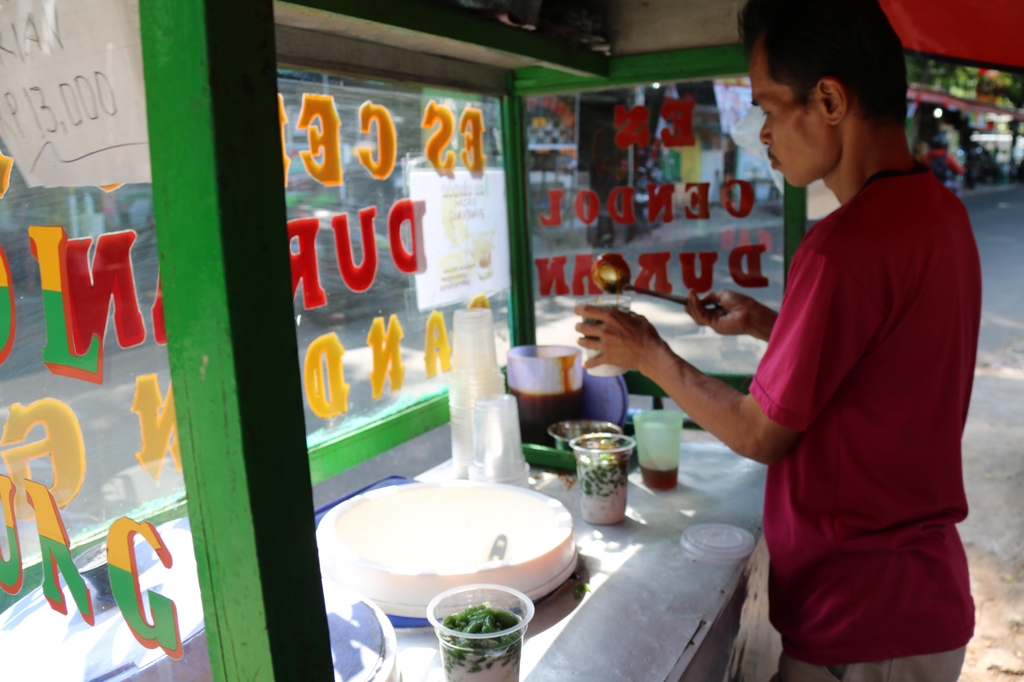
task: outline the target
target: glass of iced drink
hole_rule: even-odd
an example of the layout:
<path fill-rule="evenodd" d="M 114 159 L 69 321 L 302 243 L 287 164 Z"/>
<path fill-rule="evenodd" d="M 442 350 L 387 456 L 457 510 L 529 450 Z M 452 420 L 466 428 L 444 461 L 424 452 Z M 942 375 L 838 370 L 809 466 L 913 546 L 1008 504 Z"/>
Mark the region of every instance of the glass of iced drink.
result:
<path fill-rule="evenodd" d="M 586 522 L 599 525 L 610 525 L 622 522 L 625 518 L 627 495 L 627 475 L 628 463 L 636 445 L 635 440 L 628 436 L 612 433 L 594 433 L 572 439 L 569 444 L 575 454 L 577 470 L 577 485 L 580 491 L 582 517 Z"/>
<path fill-rule="evenodd" d="M 632 300 L 630 296 L 619 294 L 600 295 L 585 301 L 586 304 L 597 307 L 618 309 L 624 311 L 629 311 Z M 585 369 L 589 375 L 604 377 L 622 375 L 628 370 L 612 364 L 603 364 L 596 367 Z M 584 361 L 601 355 L 600 351 L 589 349 L 584 349 Z M 593 324 L 602 324 L 600 320 L 584 317 L 582 322 Z"/>
<path fill-rule="evenodd" d="M 454 588 L 437 595 L 427 606 L 427 617 L 438 637 L 445 682 L 518 682 L 523 641 L 527 626 L 534 613 L 534 605 L 526 595 L 512 588 L 497 585 L 477 584 Z"/>
<path fill-rule="evenodd" d="M 651 489 L 660 490 L 674 489 L 677 485 L 683 413 L 660 410 L 652 410 L 636 414 L 633 418 L 638 451 L 638 457 L 644 484 Z"/>

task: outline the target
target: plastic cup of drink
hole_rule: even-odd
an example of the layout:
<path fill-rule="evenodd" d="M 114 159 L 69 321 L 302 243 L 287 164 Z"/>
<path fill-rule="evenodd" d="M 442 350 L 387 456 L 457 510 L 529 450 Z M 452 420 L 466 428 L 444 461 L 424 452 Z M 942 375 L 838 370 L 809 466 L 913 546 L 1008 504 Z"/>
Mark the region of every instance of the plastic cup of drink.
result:
<path fill-rule="evenodd" d="M 631 296 L 621 295 L 604 295 L 585 301 L 589 305 L 604 308 L 617 309 L 626 312 L 630 311 Z M 623 375 L 628 369 L 610 364 L 603 364 L 596 367 L 585 369 L 589 375 L 602 377 Z M 584 362 L 600 355 L 600 351 L 589 349 L 584 349 Z M 583 318 L 584 323 L 601 324 L 601 321 L 591 318 Z"/>
<path fill-rule="evenodd" d="M 658 490 L 667 490 L 675 488 L 677 484 L 683 413 L 660 410 L 652 410 L 637 414 L 633 417 L 639 462 L 644 483 L 647 487 Z"/>
<path fill-rule="evenodd" d="M 613 433 L 594 433 L 572 439 L 569 444 L 575 454 L 577 471 L 577 486 L 580 491 L 581 511 L 584 522 L 600 525 L 610 525 L 622 522 L 625 518 L 627 495 L 627 475 L 628 463 L 636 445 L 635 440 L 629 436 Z"/>
<path fill-rule="evenodd" d="M 526 595 L 514 589 L 497 585 L 475 584 L 450 589 L 434 597 L 427 607 L 427 617 L 438 638 L 445 682 L 518 682 L 522 648 L 527 627 L 534 614 L 534 605 Z M 491 633 L 466 633 L 444 626 L 445 617 L 462 613 L 467 609 L 482 605 L 511 614 L 519 621 L 513 626 Z"/>

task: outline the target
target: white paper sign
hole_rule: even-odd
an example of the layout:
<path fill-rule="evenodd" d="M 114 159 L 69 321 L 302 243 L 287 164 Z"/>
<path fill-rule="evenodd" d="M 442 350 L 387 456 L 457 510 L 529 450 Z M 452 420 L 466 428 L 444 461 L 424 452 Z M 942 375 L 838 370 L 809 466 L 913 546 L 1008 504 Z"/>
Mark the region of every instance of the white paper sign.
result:
<path fill-rule="evenodd" d="M 431 170 L 410 173 L 410 195 L 412 199 L 426 201 L 426 212 L 423 217 L 423 244 L 427 265 L 426 271 L 416 275 L 417 307 L 422 311 L 451 303 L 465 301 L 479 293 L 492 294 L 511 285 L 509 259 L 507 211 L 504 170 L 486 170 L 481 178 L 475 178 L 467 171 L 456 171 L 454 178 L 442 176 Z"/>
<path fill-rule="evenodd" d="M 0 137 L 29 186 L 99 186 L 120 183 L 143 183 L 151 181 L 137 0 L 0 0 Z"/>

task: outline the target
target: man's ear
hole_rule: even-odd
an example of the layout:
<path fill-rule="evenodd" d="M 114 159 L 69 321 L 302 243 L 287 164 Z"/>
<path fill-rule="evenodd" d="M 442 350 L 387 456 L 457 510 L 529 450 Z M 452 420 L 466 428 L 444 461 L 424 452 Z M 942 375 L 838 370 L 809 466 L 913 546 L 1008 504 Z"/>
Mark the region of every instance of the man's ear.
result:
<path fill-rule="evenodd" d="M 849 94 L 844 84 L 836 78 L 830 77 L 824 77 L 819 80 L 815 90 L 817 104 L 821 109 L 827 123 L 831 125 L 836 125 L 845 117 L 849 109 L 850 103 Z"/>

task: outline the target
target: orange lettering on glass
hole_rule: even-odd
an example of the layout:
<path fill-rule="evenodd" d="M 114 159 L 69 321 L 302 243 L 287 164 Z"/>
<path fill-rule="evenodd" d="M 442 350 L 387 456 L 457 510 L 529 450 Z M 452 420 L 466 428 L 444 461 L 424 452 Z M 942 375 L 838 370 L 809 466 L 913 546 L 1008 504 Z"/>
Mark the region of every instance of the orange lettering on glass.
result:
<path fill-rule="evenodd" d="M 404 369 L 401 359 L 401 340 L 403 336 L 403 331 L 396 315 L 392 314 L 389 319 L 386 332 L 383 317 L 374 318 L 366 343 L 373 349 L 373 366 L 370 378 L 372 390 L 372 400 L 381 399 L 386 376 L 390 378 L 392 392 L 396 392 L 401 389 L 404 377 Z"/>
<path fill-rule="evenodd" d="M 463 135 L 464 147 L 460 155 L 463 165 L 474 174 L 481 174 L 485 168 L 486 156 L 483 151 L 483 134 L 485 130 L 482 110 L 467 106 L 460 117 L 459 126 L 459 131 Z"/>
<path fill-rule="evenodd" d="M 426 374 L 429 379 L 438 374 L 438 361 L 440 361 L 441 372 L 448 372 L 451 368 L 451 348 L 443 314 L 435 309 L 427 319 L 425 346 L 425 356 Z M 486 304 L 487 300 L 485 296 L 483 300 Z M 479 307 L 489 307 L 489 305 Z"/>
<path fill-rule="evenodd" d="M 297 129 L 307 131 L 309 149 L 300 151 L 300 157 L 309 175 L 325 186 L 337 186 L 343 184 L 343 175 L 340 154 L 340 122 L 333 96 L 304 93 L 299 118 L 297 122 Z"/>
<path fill-rule="evenodd" d="M 159 480 L 166 459 L 165 455 L 170 452 L 174 467 L 177 472 L 182 472 L 182 465 L 179 445 L 176 433 L 176 414 L 173 393 L 173 388 L 170 384 L 165 398 L 161 396 L 156 373 L 136 377 L 136 390 L 131 410 L 139 416 L 141 435 L 141 449 L 135 455 L 142 468 L 155 479 Z"/>
<path fill-rule="evenodd" d="M 16 500 L 16 514 L 19 519 L 30 520 L 34 518 L 34 512 L 27 502 L 24 493 L 24 481 L 33 478 L 30 466 L 33 460 L 47 457 L 51 458 L 52 478 L 53 482 L 49 489 L 59 507 L 64 507 L 77 496 L 85 476 L 85 450 L 79 423 L 74 413 L 69 406 L 55 399 L 45 398 L 32 403 L 27 408 L 18 403 L 12 405 L 0 439 L 0 447 L 16 445 L 0 453 L 10 477 L 18 489 Z M 36 425 L 42 425 L 46 435 L 43 439 L 26 445 L 20 445 Z"/>
<path fill-rule="evenodd" d="M 442 159 L 442 153 L 452 140 L 454 129 L 454 115 L 449 107 L 436 104 L 435 100 L 430 100 L 425 109 L 421 127 L 425 129 L 431 129 L 436 123 L 439 127 L 431 135 L 426 143 L 425 154 L 439 174 L 453 175 L 456 160 L 454 150 L 447 150 Z"/>
<path fill-rule="evenodd" d="M 344 378 L 343 354 L 346 350 L 334 332 L 319 337 L 310 344 L 306 354 L 304 366 L 304 379 L 307 401 L 314 414 L 321 419 L 328 419 L 347 412 L 349 387 Z"/>
<path fill-rule="evenodd" d="M 360 106 L 359 112 L 361 131 L 364 135 L 370 132 L 372 123 L 376 123 L 377 133 L 377 161 L 373 159 L 372 149 L 366 148 L 358 148 L 357 152 L 360 162 L 376 180 L 385 180 L 393 173 L 397 154 L 397 135 L 393 120 L 387 108 L 381 105 L 374 105 L 369 99 Z"/>
<path fill-rule="evenodd" d="M 11 175 L 14 163 L 13 158 L 5 156 L 0 151 L 0 199 L 4 196 L 9 187 Z"/>
<path fill-rule="evenodd" d="M 288 181 L 288 174 L 290 163 L 290 159 L 287 153 L 286 140 L 286 125 L 288 121 L 283 96 L 278 92 L 278 107 L 280 131 L 283 168 L 284 182 L 284 186 L 287 187 Z"/>

